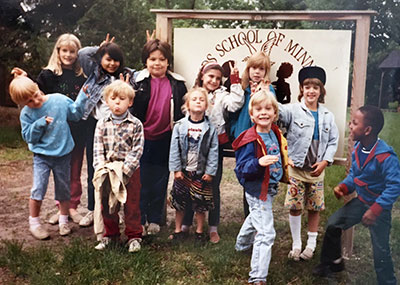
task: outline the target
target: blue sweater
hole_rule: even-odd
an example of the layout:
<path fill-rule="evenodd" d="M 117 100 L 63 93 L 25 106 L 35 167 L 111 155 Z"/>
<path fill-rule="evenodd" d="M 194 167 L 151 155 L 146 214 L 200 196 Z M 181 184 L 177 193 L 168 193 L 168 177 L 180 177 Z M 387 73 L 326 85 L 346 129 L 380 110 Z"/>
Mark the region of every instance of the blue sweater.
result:
<path fill-rule="evenodd" d="M 20 116 L 22 137 L 28 144 L 29 149 L 36 154 L 41 154 L 49 156 L 61 157 L 71 152 L 74 146 L 74 142 L 70 130 L 69 126 L 67 121 L 77 121 L 81 119 L 87 99 L 86 95 L 82 91 L 75 102 L 66 96 L 59 94 L 49 94 L 47 99 L 40 108 L 30 108 L 26 105 L 22 110 Z M 47 124 L 45 120 L 46 116 L 53 118 L 53 122 Z"/>
<path fill-rule="evenodd" d="M 388 146 L 384 141 L 379 139 L 379 140 L 366 159 L 363 165 L 360 165 L 359 152 L 361 144 L 357 143 L 352 154 L 352 165 L 348 176 L 338 185 L 343 189 L 346 194 L 356 191 L 360 200 L 369 205 L 373 213 L 378 217 L 383 209 L 390 210 L 397 199 L 400 195 L 400 170 L 399 161 L 392 147 Z"/>

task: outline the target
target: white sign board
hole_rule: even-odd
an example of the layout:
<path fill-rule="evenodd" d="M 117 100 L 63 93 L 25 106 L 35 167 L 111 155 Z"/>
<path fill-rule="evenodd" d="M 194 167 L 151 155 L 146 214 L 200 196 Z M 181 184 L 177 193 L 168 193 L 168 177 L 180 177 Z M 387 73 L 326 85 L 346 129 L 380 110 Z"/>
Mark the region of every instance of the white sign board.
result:
<path fill-rule="evenodd" d="M 343 157 L 346 118 L 351 42 L 351 31 L 335 30 L 293 30 L 275 29 L 271 30 L 263 29 L 197 29 L 175 28 L 174 33 L 174 71 L 185 77 L 187 87 L 190 88 L 194 85 L 195 79 L 200 68 L 206 62 L 217 62 L 221 65 L 231 60 L 235 60 L 241 75 L 245 68 L 248 57 L 261 49 L 269 55 L 272 64 L 270 74 L 271 83 L 277 80 L 276 72 L 283 63 L 289 63 L 293 69 L 292 73 L 284 79 L 290 86 L 291 96 L 291 103 L 298 102 L 297 97 L 299 93 L 298 72 L 303 66 L 321 66 L 326 71 L 327 79 L 325 86 L 327 92 L 324 105 L 335 115 L 336 123 L 339 129 L 340 138 L 338 151 L 336 156 Z"/>

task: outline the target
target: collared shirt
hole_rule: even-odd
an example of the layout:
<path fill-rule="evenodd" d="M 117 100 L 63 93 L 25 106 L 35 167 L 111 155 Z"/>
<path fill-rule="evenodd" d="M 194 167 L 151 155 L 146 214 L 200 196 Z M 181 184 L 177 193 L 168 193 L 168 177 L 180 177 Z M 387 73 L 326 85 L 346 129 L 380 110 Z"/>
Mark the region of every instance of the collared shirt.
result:
<path fill-rule="evenodd" d="M 124 161 L 123 172 L 126 175 L 130 177 L 139 166 L 139 162 L 143 152 L 144 139 L 143 126 L 139 120 L 129 113 L 127 116 L 120 124 L 113 124 L 112 115 L 98 121 L 95 132 L 94 142 L 93 165 L 95 169 L 102 166 L 107 162 L 120 161 Z"/>

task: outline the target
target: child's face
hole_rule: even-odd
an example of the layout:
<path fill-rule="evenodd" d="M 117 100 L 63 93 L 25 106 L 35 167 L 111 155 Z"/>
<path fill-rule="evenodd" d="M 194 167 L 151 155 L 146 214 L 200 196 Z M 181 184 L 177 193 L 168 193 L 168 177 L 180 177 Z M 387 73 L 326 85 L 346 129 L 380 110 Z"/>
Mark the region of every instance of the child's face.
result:
<path fill-rule="evenodd" d="M 105 53 L 102 58 L 101 61 L 101 65 L 104 70 L 108 73 L 112 74 L 116 72 L 118 69 L 120 65 L 120 62 L 113 59 L 112 59 L 108 53 Z"/>
<path fill-rule="evenodd" d="M 317 107 L 319 98 L 321 93 L 320 86 L 315 84 L 308 84 L 303 86 L 303 94 L 305 101 L 307 107 Z"/>
<path fill-rule="evenodd" d="M 152 77 L 157 78 L 161 78 L 165 76 L 167 71 L 168 65 L 168 60 L 163 54 L 160 50 L 156 50 L 151 53 L 150 54 L 146 61 L 146 65 L 148 70 Z"/>
<path fill-rule="evenodd" d="M 191 115 L 195 114 L 199 115 L 200 114 L 204 114 L 207 108 L 207 99 L 204 94 L 205 93 L 195 91 L 190 95 L 188 105 L 188 110 Z"/>
<path fill-rule="evenodd" d="M 78 49 L 70 45 L 61 45 L 59 49 L 59 57 L 63 68 L 71 69 L 76 61 L 78 57 Z"/>
<path fill-rule="evenodd" d="M 276 114 L 275 110 L 273 106 L 270 102 L 265 101 L 258 104 L 257 104 L 252 107 L 251 118 L 256 125 L 256 127 L 257 131 L 264 132 L 264 131 L 269 132 L 270 129 L 272 124 L 275 120 L 276 116 Z"/>
<path fill-rule="evenodd" d="M 124 114 L 127 110 L 133 104 L 133 100 L 130 100 L 129 97 L 123 94 L 118 94 L 114 93 L 112 94 L 111 94 L 107 97 L 106 102 L 110 109 L 113 114 L 118 116 Z"/>
<path fill-rule="evenodd" d="M 202 75 L 203 86 L 202 87 L 206 89 L 209 92 L 211 92 L 215 90 L 220 87 L 221 83 L 222 75 L 220 71 L 215 69 L 211 69 L 206 72 L 206 73 Z"/>
<path fill-rule="evenodd" d="M 365 136 L 366 128 L 367 126 L 364 125 L 364 116 L 362 112 L 358 110 L 357 110 L 349 124 L 350 132 L 350 137 L 351 137 L 353 141 L 358 141 L 362 140 Z"/>
<path fill-rule="evenodd" d="M 38 89 L 35 93 L 33 93 L 31 97 L 26 100 L 23 104 L 25 106 L 27 106 L 34 109 L 41 108 L 43 104 L 46 100 L 46 96 Z"/>
<path fill-rule="evenodd" d="M 249 76 L 250 80 L 256 83 L 258 83 L 264 79 L 265 77 L 266 71 L 264 67 L 250 67 L 249 70 Z"/>

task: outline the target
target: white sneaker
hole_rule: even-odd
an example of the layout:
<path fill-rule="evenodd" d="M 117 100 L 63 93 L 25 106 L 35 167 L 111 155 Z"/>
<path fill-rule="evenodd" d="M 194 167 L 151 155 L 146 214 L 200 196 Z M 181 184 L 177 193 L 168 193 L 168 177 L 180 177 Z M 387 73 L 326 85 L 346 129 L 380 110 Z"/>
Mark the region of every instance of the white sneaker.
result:
<path fill-rule="evenodd" d="M 131 253 L 137 252 L 141 250 L 141 243 L 140 245 L 141 239 L 130 239 L 128 242 L 128 251 Z"/>
<path fill-rule="evenodd" d="M 59 232 L 61 236 L 65 236 L 71 233 L 71 229 L 70 229 L 68 224 L 60 224 L 59 227 Z"/>
<path fill-rule="evenodd" d="M 95 246 L 95 249 L 98 250 L 104 250 L 109 244 L 111 240 L 109 237 L 103 237 L 101 241 L 100 241 L 98 245 Z"/>
<path fill-rule="evenodd" d="M 88 211 L 88 213 L 80 220 L 79 225 L 83 227 L 85 227 L 89 226 L 93 224 L 94 217 L 93 216 L 93 211 Z"/>
<path fill-rule="evenodd" d="M 147 229 L 147 235 L 155 235 L 159 233 L 160 231 L 160 226 L 158 224 L 154 223 L 150 223 Z"/>
<path fill-rule="evenodd" d="M 54 225 L 58 223 L 59 222 L 59 218 L 60 212 L 59 210 L 56 214 L 52 215 L 48 221 L 48 223 Z"/>
<path fill-rule="evenodd" d="M 43 240 L 49 238 L 49 234 L 45 228 L 41 225 L 37 226 L 39 227 L 34 228 L 34 229 L 30 227 L 30 231 L 32 235 L 36 238 L 40 240 Z"/>

